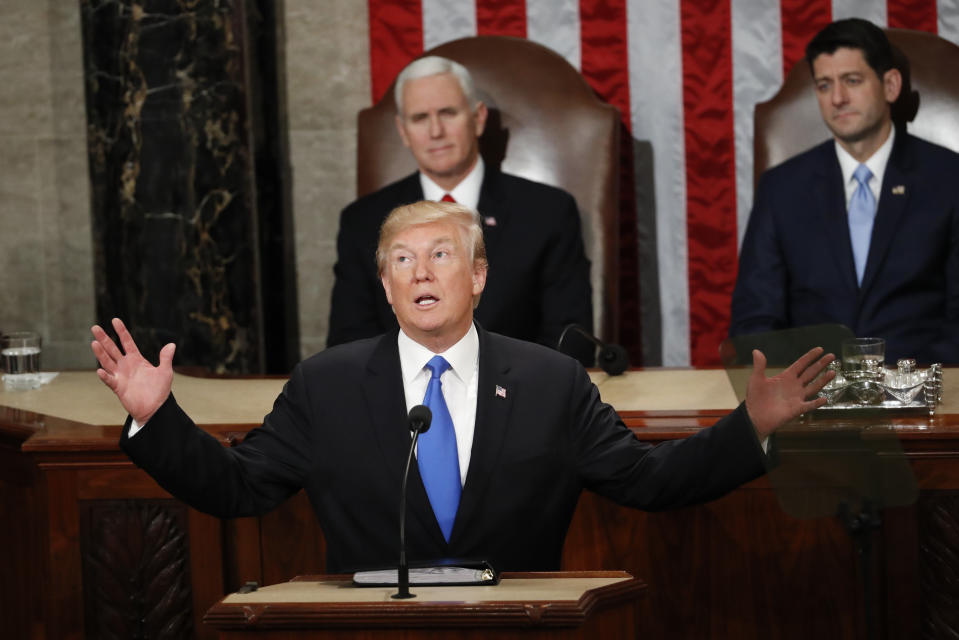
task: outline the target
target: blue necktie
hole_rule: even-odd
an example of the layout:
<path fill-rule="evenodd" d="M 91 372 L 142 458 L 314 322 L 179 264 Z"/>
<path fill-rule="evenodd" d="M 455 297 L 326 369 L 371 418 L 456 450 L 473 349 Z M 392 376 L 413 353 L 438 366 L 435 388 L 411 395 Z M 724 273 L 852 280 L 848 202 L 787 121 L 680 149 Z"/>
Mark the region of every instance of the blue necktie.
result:
<path fill-rule="evenodd" d="M 861 285 L 868 255 L 872 230 L 876 211 L 876 200 L 868 184 L 873 174 L 866 165 L 860 163 L 853 175 L 858 184 L 849 204 L 848 215 L 848 222 L 857 278 L 857 282 Z"/>
<path fill-rule="evenodd" d="M 442 392 L 440 377 L 443 372 L 450 368 L 449 363 L 441 356 L 434 356 L 426 365 L 431 374 L 423 404 L 432 411 L 432 421 L 429 430 L 420 436 L 417 447 L 417 459 L 418 467 L 434 513 L 446 540 L 449 541 L 456 515 L 461 493 L 460 475 L 456 439 L 452 420 Z"/>

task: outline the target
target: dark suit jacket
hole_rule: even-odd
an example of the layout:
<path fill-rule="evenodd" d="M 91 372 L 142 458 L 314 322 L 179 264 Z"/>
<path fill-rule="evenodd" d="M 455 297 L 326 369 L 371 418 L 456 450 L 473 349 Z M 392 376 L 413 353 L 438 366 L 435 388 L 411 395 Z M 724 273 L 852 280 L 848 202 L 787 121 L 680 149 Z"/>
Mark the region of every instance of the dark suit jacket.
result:
<path fill-rule="evenodd" d="M 584 252 L 578 211 L 573 196 L 559 189 L 506 174 L 487 166 L 477 206 L 482 218 L 495 220 L 495 225 L 483 223 L 489 268 L 487 283 L 474 317 L 487 329 L 516 338 L 536 342 L 555 348 L 564 326 L 575 322 L 592 331 L 592 312 L 589 264 Z M 327 346 L 378 335 L 398 326 L 379 279 L 374 256 L 381 224 L 394 207 L 424 199 L 418 172 L 362 198 L 345 208 L 341 215 Z M 584 354 L 582 342 L 575 335 L 569 341 L 573 354 L 591 364 Z"/>
<path fill-rule="evenodd" d="M 841 323 L 851 328 L 856 335 L 885 338 L 887 362 L 903 357 L 914 357 L 921 362 L 959 363 L 959 155 L 898 130 L 883 180 L 862 286 L 856 281 L 840 166 L 832 139 L 762 174 L 741 250 L 739 272 L 732 302 L 731 336 L 820 323 Z"/>
<path fill-rule="evenodd" d="M 582 489 L 589 489 L 627 505 L 653 510 L 710 500 L 763 473 L 764 457 L 744 407 L 692 437 L 652 447 L 638 440 L 609 406 L 600 402 L 598 392 L 579 363 L 557 351 L 480 330 L 477 415 L 470 464 L 450 542 L 444 540 L 414 463 L 410 471 L 407 533 L 410 562 L 448 557 L 487 559 L 499 570 L 558 570 L 566 532 Z M 224 518 L 265 513 L 304 486 L 316 511 L 328 544 L 328 570 L 338 572 L 364 566 L 390 566 L 398 560 L 398 494 L 410 443 L 395 330 L 380 337 L 328 349 L 299 364 L 261 427 L 251 431 L 240 445 L 228 449 L 193 424 L 171 397 L 136 437 L 121 439 L 121 448 L 168 491 L 198 509 Z M 496 394 L 496 385 L 505 389 L 505 398 Z"/>

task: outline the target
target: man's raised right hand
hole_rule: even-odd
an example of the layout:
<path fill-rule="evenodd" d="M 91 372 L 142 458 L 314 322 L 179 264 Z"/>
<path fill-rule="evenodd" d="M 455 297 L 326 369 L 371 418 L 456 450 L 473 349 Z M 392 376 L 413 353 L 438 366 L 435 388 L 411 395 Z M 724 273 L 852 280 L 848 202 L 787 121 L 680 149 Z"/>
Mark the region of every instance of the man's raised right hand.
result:
<path fill-rule="evenodd" d="M 98 324 L 90 329 L 95 339 L 91 344 L 92 350 L 100 365 L 96 374 L 116 395 L 124 408 L 139 425 L 144 425 L 165 401 L 171 392 L 173 375 L 172 362 L 176 346 L 172 342 L 164 346 L 159 353 L 159 364 L 155 367 L 141 355 L 132 337 L 121 320 L 114 317 L 112 324 L 119 338 L 122 351 Z"/>

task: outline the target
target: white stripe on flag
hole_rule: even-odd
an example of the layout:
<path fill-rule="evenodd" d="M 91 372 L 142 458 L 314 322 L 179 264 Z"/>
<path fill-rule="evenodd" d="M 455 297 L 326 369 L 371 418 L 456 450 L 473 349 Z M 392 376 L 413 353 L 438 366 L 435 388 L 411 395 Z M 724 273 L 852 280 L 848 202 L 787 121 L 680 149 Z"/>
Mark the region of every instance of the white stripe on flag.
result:
<path fill-rule="evenodd" d="M 939 0 L 937 4 L 938 34 L 942 37 L 958 45 L 959 45 L 959 0 Z"/>
<path fill-rule="evenodd" d="M 887 22 L 887 5 L 886 0 L 833 0 L 832 5 L 832 19 L 836 20 L 853 17 L 864 18 L 880 26 L 885 26 Z"/>
<path fill-rule="evenodd" d="M 636 140 L 648 140 L 652 145 L 654 162 L 656 229 L 662 323 L 663 366 L 682 366 L 690 363 L 689 320 L 689 300 L 687 266 L 687 232 L 684 129 L 682 93 L 682 62 L 679 3 L 665 3 L 630 0 L 627 6 L 632 135 Z"/>
<path fill-rule="evenodd" d="M 576 69 L 581 69 L 579 0 L 527 0 L 527 38 L 546 46 L 560 54 Z"/>
<path fill-rule="evenodd" d="M 782 59 L 781 18 L 778 4 L 771 3 L 759 5 L 752 0 L 731 0 L 734 129 L 735 135 L 736 187 L 738 242 L 740 247 L 752 204 L 753 192 L 753 157 L 754 110 L 756 103 L 766 101 L 778 90 L 782 83 Z"/>
<path fill-rule="evenodd" d="M 424 50 L 428 50 L 443 43 L 460 38 L 473 36 L 477 35 L 476 9 L 474 0 L 422 0 L 423 32 Z"/>

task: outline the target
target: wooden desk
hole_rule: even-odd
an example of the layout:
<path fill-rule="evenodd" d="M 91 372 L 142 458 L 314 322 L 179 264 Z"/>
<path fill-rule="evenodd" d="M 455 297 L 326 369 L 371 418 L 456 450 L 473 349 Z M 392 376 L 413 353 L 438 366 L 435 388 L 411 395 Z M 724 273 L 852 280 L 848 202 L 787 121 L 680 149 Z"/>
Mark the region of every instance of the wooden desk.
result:
<path fill-rule="evenodd" d="M 181 637 L 216 637 L 200 620 L 209 606 L 248 580 L 271 585 L 304 573 L 324 573 L 325 543 L 303 493 L 265 517 L 222 521 L 191 510 L 171 498 L 126 459 L 117 446 L 124 412 L 92 372 L 63 373 L 42 390 L 0 394 L 0 544 L 4 569 L 0 574 L 5 630 L 11 637 L 96 638 L 107 627 L 133 632 L 172 626 Z M 864 634 L 857 559 L 848 535 L 834 517 L 800 521 L 785 514 L 765 477 L 707 505 L 654 514 L 625 509 L 587 492 L 579 503 L 564 550 L 563 570 L 624 569 L 651 585 L 643 606 L 648 638 L 862 638 Z M 876 583 L 889 638 L 959 635 L 959 415 L 959 371 L 945 371 L 945 404 L 937 416 L 891 419 L 922 491 L 917 504 L 886 511 L 880 536 Z M 737 402 L 722 370 L 645 370 L 615 378 L 593 373 L 604 399 L 615 406 L 639 438 L 653 442 L 683 437 L 711 424 Z M 176 376 L 173 393 L 198 423 L 228 445 L 260 421 L 284 382 L 280 380 L 218 380 Z"/>
<path fill-rule="evenodd" d="M 209 610 L 204 621 L 219 631 L 221 640 L 251 638 L 294 640 L 298 638 L 324 639 L 389 638 L 443 639 L 451 637 L 482 640 L 489 638 L 562 639 L 626 638 L 636 636 L 640 623 L 637 604 L 646 585 L 624 572 L 566 572 L 558 573 L 505 573 L 499 585 L 467 587 L 413 587 L 414 599 L 392 600 L 395 588 L 354 588 L 348 576 L 305 576 L 248 593 L 228 595 Z"/>

